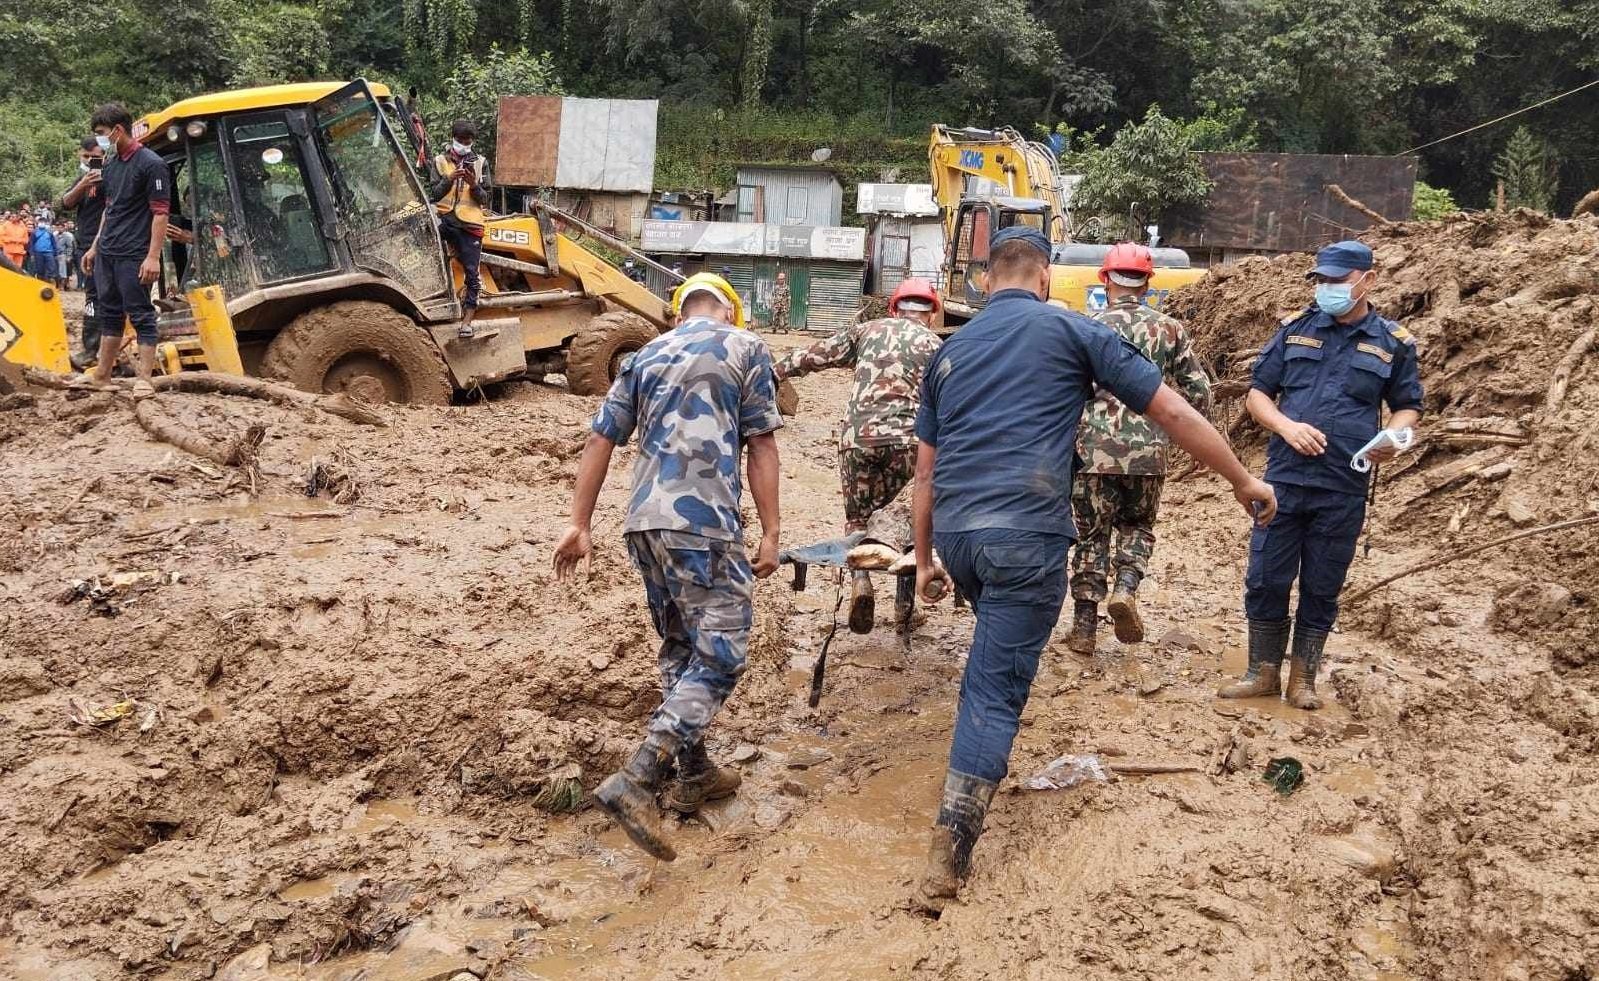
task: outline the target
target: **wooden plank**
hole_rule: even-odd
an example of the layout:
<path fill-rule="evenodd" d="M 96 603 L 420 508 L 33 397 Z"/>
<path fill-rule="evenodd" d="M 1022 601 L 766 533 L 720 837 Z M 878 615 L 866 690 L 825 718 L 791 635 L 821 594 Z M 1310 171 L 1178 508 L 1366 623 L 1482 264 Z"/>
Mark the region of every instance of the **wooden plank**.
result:
<path fill-rule="evenodd" d="M 491 178 L 497 185 L 518 187 L 544 187 L 555 186 L 562 112 L 562 98 L 554 96 L 517 96 L 500 98 L 496 146 L 495 171 Z"/>

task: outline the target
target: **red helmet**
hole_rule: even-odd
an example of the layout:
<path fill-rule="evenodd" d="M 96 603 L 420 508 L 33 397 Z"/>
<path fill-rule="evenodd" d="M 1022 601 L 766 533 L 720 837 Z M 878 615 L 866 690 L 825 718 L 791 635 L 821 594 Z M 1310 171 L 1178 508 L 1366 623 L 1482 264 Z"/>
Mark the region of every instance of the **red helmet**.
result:
<path fill-rule="evenodd" d="M 903 281 L 896 289 L 889 300 L 888 309 L 891 314 L 898 313 L 901 302 L 905 300 L 914 300 L 929 304 L 933 313 L 939 312 L 941 305 L 937 292 L 929 281 L 923 278 L 912 278 Z"/>
<path fill-rule="evenodd" d="M 1108 284 L 1110 273 L 1115 272 L 1127 273 L 1145 280 L 1154 276 L 1154 265 L 1152 253 L 1147 247 L 1135 243 L 1127 242 L 1114 245 L 1107 253 L 1097 276 L 1102 284 Z"/>

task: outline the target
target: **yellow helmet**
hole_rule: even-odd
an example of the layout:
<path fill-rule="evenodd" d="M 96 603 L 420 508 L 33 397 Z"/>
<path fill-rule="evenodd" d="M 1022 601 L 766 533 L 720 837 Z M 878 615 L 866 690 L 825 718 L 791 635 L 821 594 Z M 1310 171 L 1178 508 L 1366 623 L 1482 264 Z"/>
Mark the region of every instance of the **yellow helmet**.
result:
<path fill-rule="evenodd" d="M 674 315 L 680 315 L 683 302 L 691 294 L 695 292 L 708 291 L 716 293 L 732 310 L 732 325 L 742 328 L 746 326 L 745 310 L 739 295 L 725 279 L 719 275 L 707 272 L 700 272 L 689 277 L 679 284 L 672 296 L 671 308 Z"/>

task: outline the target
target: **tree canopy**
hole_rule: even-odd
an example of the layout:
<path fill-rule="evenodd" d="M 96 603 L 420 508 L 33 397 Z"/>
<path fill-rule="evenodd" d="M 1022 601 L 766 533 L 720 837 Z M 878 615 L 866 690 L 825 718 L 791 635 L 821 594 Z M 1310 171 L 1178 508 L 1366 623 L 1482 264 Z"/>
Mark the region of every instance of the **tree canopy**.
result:
<path fill-rule="evenodd" d="M 1303 152 L 1395 154 L 1576 87 L 1599 75 L 1599 0 L 1350 0 L 1334 6 L 1312 0 L 996 0 L 977 6 L 945 0 L 353 0 L 104 0 L 89 13 L 69 5 L 19 4 L 0 24 L 0 47 L 8 52 L 8 84 L 0 95 L 0 196 L 48 193 L 70 175 L 73 148 L 95 103 L 118 100 L 140 113 L 194 93 L 238 85 L 361 75 L 421 90 L 431 123 L 451 112 L 487 113 L 502 89 L 663 100 L 663 144 L 683 147 L 752 131 L 814 144 L 817 132 L 915 148 L 930 122 L 1052 130 L 1063 123 L 1107 146 L 1125 125 L 1144 121 L 1156 104 L 1197 149 L 1224 146 Z M 1466 206 L 1489 206 L 1515 127 L 1527 130 L 1508 151 L 1519 162 L 1535 144 L 1557 211 L 1599 184 L 1599 92 L 1599 87 L 1420 152 L 1422 178 Z M 663 155 L 663 167 L 683 169 L 681 156 Z M 918 152 L 902 157 L 914 178 Z"/>

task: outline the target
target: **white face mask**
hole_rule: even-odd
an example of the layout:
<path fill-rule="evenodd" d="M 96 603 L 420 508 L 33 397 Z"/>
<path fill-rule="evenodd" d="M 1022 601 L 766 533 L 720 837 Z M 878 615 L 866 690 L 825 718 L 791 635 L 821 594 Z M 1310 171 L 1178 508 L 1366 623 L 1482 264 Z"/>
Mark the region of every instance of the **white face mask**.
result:
<path fill-rule="evenodd" d="M 451 148 L 459 156 L 465 156 L 471 153 L 471 146 L 468 144 L 464 144 L 458 141 L 452 140 Z"/>

